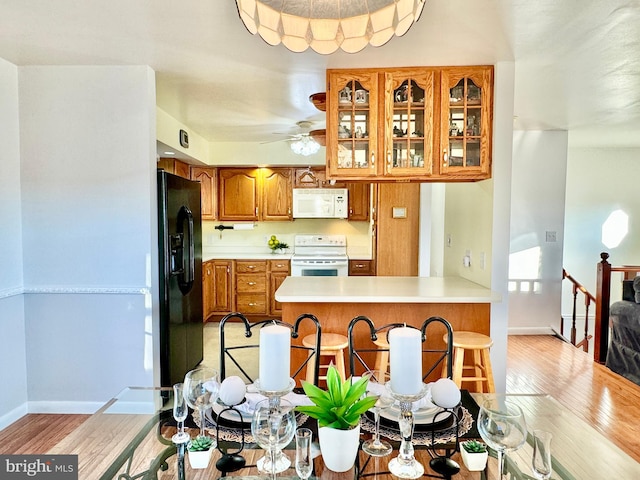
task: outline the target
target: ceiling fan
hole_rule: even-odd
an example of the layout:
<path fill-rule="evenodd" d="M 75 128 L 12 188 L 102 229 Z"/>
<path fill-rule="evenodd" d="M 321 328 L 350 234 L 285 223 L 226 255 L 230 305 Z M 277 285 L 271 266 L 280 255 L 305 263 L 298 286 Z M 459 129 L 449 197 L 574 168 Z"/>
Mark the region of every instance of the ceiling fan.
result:
<path fill-rule="evenodd" d="M 289 138 L 284 138 L 276 141 L 288 141 L 293 152 L 304 156 L 308 156 L 317 153 L 321 145 L 325 146 L 325 130 L 310 130 L 313 123 L 309 121 L 300 121 L 296 123 L 299 130 L 299 133 L 289 134 Z M 263 142 L 266 143 L 273 143 L 271 142 Z"/>

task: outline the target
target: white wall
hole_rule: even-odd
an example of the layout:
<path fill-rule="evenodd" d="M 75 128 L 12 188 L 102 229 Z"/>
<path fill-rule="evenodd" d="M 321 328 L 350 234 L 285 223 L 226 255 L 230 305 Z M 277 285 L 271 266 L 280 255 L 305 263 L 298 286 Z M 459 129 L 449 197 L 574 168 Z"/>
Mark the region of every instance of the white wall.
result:
<path fill-rule="evenodd" d="M 597 265 L 600 261 L 600 252 L 606 252 L 610 254 L 609 262 L 615 266 L 630 265 L 640 265 L 640 195 L 638 191 L 638 181 L 640 177 L 640 149 L 584 148 L 570 147 L 568 154 L 566 194 L 566 211 L 564 247 L 564 268 L 590 291 L 595 295 Z M 602 243 L 602 227 L 608 216 L 617 209 L 621 209 L 629 215 L 629 231 L 618 247 L 609 248 Z M 571 318 L 572 302 L 569 284 L 563 285 L 562 313 L 565 318 Z M 621 298 L 620 279 L 619 274 L 613 274 L 612 283 L 612 301 Z M 580 312 L 584 311 L 579 298 L 578 307 Z M 594 311 L 593 306 L 590 311 L 591 316 Z"/>
<path fill-rule="evenodd" d="M 502 296 L 502 301 L 491 305 L 491 336 L 494 343 L 490 353 L 494 372 L 496 391 L 502 392 L 506 389 L 507 332 L 508 322 L 508 297 L 507 292 L 510 219 L 509 208 L 511 200 L 511 165 L 512 161 L 514 84 L 515 66 L 513 62 L 498 62 L 495 69 L 494 102 L 493 173 L 493 228 L 491 236 L 492 245 L 491 256 L 491 289 Z"/>
<path fill-rule="evenodd" d="M 154 363 L 152 314 L 157 307 L 157 295 L 152 286 L 157 285 L 157 262 L 155 92 L 154 73 L 147 67 L 23 67 L 19 69 L 19 86 L 25 299 L 28 383 L 28 395 L 31 411 L 91 411 L 128 385 L 148 386 L 154 384 L 153 367 Z"/>
<path fill-rule="evenodd" d="M 551 334 L 555 328 L 559 332 L 560 324 L 561 287 L 563 262 L 564 208 L 566 177 L 567 131 L 515 131 L 513 144 L 510 258 L 509 334 Z M 547 232 L 555 237 L 555 241 L 547 237 Z"/>
<path fill-rule="evenodd" d="M 0 430 L 26 413 L 27 407 L 27 392 L 25 326 L 23 296 L 23 267 L 21 207 L 18 99 L 18 68 L 0 58 L 0 139 L 2 150 L 2 159 L 0 163 L 0 221 L 2 238 L 0 252 L 0 263 L 2 270 L 0 277 L 0 366 L 0 382 L 3 386 L 0 398 Z"/>
<path fill-rule="evenodd" d="M 493 213 L 493 195 L 494 183 L 492 179 L 471 183 L 453 183 L 445 185 L 444 257 L 444 276 L 459 276 L 475 282 L 486 287 L 491 287 L 492 237 Z M 469 266 L 463 265 L 463 257 L 470 253 L 471 262 Z"/>

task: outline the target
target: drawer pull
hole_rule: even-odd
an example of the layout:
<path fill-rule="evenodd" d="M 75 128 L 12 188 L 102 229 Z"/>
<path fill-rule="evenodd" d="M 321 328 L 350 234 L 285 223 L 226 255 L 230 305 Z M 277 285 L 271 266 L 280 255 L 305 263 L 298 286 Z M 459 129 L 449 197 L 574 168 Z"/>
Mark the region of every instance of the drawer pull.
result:
<path fill-rule="evenodd" d="M 250 286 L 253 286 L 257 284 L 257 282 L 248 282 L 249 287 Z"/>
<path fill-rule="evenodd" d="M 276 267 L 278 268 L 282 268 L 286 266 L 283 264 L 277 264 Z"/>
<path fill-rule="evenodd" d="M 358 268 L 363 268 L 366 266 L 363 264 L 356 264 L 355 267 Z"/>
<path fill-rule="evenodd" d="M 246 268 L 253 269 L 257 268 L 256 267 L 255 265 L 250 265 Z"/>
<path fill-rule="evenodd" d="M 247 304 L 250 306 L 255 306 L 258 304 L 254 303 L 251 302 Z"/>

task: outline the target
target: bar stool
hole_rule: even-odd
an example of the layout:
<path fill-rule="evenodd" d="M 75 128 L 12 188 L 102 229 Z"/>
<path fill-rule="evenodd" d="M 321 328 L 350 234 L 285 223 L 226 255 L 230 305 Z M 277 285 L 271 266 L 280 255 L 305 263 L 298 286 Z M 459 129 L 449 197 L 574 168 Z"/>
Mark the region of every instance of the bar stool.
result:
<path fill-rule="evenodd" d="M 484 393 L 491 393 L 495 392 L 495 388 L 490 357 L 490 348 L 493 344 L 492 339 L 488 336 L 476 332 L 460 331 L 453 331 L 453 380 L 460 389 L 464 382 L 475 382 L 475 392 Z M 465 354 L 468 350 L 471 352 L 472 363 L 465 364 Z M 441 376 L 446 377 L 446 364 Z M 447 334 L 443 338 L 447 343 Z M 467 376 L 465 372 L 472 372 Z"/>
<path fill-rule="evenodd" d="M 373 342 L 380 349 L 376 354 L 374 370 L 380 375 L 380 378 L 384 378 L 383 374 L 388 373 L 389 363 L 389 344 L 386 339 L 386 335 L 378 337 L 378 339 Z"/>
<path fill-rule="evenodd" d="M 326 371 L 332 363 L 340 375 L 342 380 L 345 380 L 345 372 L 344 351 L 348 346 L 348 341 L 347 337 L 339 334 L 331 333 L 322 333 L 321 338 L 321 344 L 320 351 L 318 355 L 318 359 L 310 361 L 307 365 L 306 376 L 306 381 L 312 383 L 314 379 L 314 370 L 315 366 L 314 361 L 320 361 L 319 370 L 325 370 L 325 374 L 319 376 L 319 380 L 326 380 Z M 314 348 L 316 339 L 314 333 L 303 338 L 302 343 L 305 347 Z M 322 357 L 331 357 L 327 363 L 322 363 Z"/>

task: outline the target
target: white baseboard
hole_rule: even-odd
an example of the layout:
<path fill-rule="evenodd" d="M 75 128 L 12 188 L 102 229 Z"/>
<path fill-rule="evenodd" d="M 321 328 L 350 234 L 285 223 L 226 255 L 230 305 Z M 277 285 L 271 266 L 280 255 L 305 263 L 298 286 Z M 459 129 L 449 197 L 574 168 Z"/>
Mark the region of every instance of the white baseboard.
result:
<path fill-rule="evenodd" d="M 555 335 L 555 332 L 551 326 L 544 327 L 540 326 L 541 327 L 516 327 L 508 328 L 508 335 Z"/>
<path fill-rule="evenodd" d="M 23 403 L 23 404 L 8 412 L 0 417 L 0 430 L 2 430 L 13 423 L 18 420 L 22 417 L 27 414 L 27 403 Z"/>
<path fill-rule="evenodd" d="M 28 413 L 41 413 L 64 414 L 93 414 L 104 405 L 104 402 L 82 402 L 60 401 L 33 401 L 28 403 Z"/>

